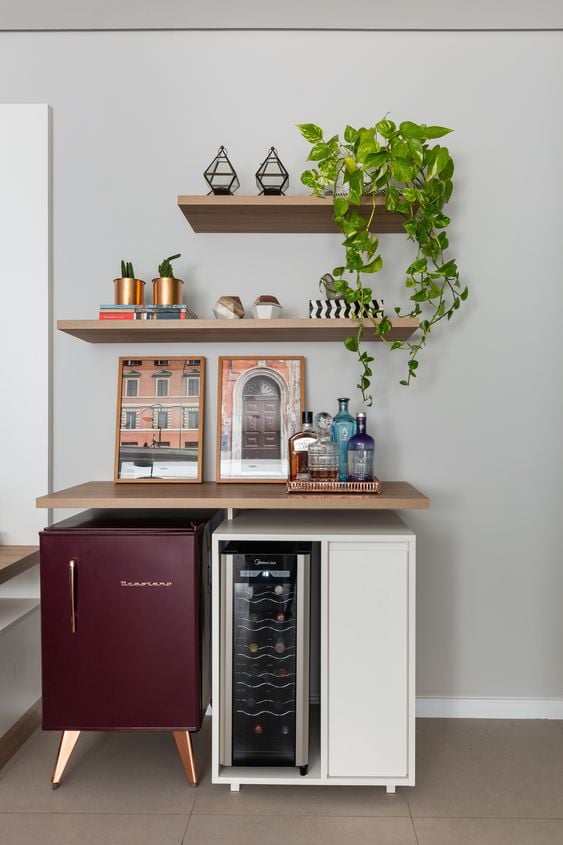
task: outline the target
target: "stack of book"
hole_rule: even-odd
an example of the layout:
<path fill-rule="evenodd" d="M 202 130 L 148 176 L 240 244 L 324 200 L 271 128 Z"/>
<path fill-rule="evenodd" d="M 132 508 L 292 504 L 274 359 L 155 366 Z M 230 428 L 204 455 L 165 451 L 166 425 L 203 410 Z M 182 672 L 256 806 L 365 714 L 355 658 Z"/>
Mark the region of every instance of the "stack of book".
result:
<path fill-rule="evenodd" d="M 142 305 L 131 305 L 101 304 L 99 311 L 99 320 L 150 320 L 173 319 L 197 319 L 197 315 L 185 304 L 165 305 L 156 305 L 152 304 Z"/>

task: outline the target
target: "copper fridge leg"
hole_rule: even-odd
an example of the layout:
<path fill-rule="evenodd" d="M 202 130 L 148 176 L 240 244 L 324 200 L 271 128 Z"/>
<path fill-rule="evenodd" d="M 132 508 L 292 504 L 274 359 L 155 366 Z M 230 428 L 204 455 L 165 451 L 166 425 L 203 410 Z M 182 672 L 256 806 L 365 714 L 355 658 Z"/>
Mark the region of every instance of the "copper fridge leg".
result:
<path fill-rule="evenodd" d="M 193 786 L 197 786 L 197 778 L 194 757 L 192 747 L 190 731 L 174 731 L 173 734 L 185 771 L 188 780 Z"/>
<path fill-rule="evenodd" d="M 59 788 L 61 778 L 80 734 L 80 731 L 64 731 L 61 735 L 60 743 L 51 778 L 53 789 Z"/>

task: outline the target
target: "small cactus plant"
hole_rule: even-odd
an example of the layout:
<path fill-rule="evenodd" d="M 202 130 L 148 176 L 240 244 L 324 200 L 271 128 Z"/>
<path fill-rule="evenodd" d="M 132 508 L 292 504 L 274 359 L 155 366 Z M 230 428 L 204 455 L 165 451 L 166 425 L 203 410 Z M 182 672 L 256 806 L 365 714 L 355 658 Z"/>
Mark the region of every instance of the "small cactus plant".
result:
<path fill-rule="evenodd" d="M 173 267 L 172 269 L 171 261 L 181 257 L 181 254 L 176 254 L 164 259 L 158 267 L 158 273 L 160 278 L 165 278 L 174 277 Z"/>
<path fill-rule="evenodd" d="M 134 279 L 135 275 L 133 265 L 131 262 L 126 262 L 121 259 L 121 278 L 129 278 Z"/>

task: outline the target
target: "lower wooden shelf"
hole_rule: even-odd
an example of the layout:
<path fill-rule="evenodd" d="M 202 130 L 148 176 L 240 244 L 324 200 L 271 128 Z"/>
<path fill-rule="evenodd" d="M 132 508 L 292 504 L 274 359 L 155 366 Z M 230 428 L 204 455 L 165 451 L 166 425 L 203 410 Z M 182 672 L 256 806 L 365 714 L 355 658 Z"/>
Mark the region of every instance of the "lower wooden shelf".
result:
<path fill-rule="evenodd" d="M 0 598 L 0 634 L 39 607 L 39 599 L 13 598 Z"/>
<path fill-rule="evenodd" d="M 213 482 L 204 482 L 199 484 L 121 483 L 117 484 L 110 481 L 92 481 L 39 497 L 36 501 L 37 508 L 148 508 L 152 509 L 177 508 L 227 508 L 269 510 L 375 510 L 428 509 L 430 504 L 429 498 L 405 481 L 382 481 L 382 491 L 379 495 L 367 494 L 287 494 L 284 484 L 220 484 Z"/>
<path fill-rule="evenodd" d="M 31 568 L 39 563 L 39 552 L 37 546 L 25 546 L 8 545 L 4 546 L 0 546 L 0 584 L 5 582 L 25 571 Z"/>

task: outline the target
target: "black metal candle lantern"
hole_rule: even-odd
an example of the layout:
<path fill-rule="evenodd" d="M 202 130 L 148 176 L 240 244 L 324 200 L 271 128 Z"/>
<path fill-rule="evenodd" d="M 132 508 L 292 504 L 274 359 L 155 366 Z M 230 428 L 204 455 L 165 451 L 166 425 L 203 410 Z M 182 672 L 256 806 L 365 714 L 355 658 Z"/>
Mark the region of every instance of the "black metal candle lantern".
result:
<path fill-rule="evenodd" d="M 210 193 L 217 195 L 231 195 L 239 188 L 240 184 L 238 177 L 229 159 L 225 147 L 221 146 L 216 156 L 204 172 L 204 176 L 211 189 Z"/>
<path fill-rule="evenodd" d="M 263 161 L 255 175 L 257 184 L 260 190 L 260 194 L 269 195 L 283 195 L 289 184 L 289 174 L 280 160 L 274 147 L 271 147 L 266 159 Z"/>

